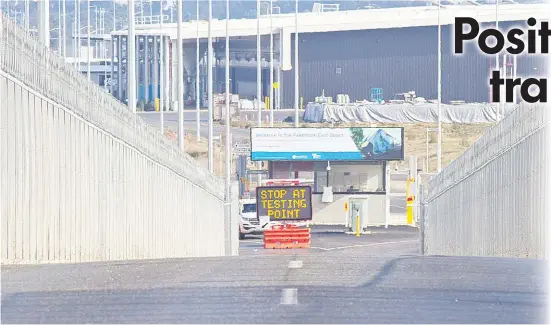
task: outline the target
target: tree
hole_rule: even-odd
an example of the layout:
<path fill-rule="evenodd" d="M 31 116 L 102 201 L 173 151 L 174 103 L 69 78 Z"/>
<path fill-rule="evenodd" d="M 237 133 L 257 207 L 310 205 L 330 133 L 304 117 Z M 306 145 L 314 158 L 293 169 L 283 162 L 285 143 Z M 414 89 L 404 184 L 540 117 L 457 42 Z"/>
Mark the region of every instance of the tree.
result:
<path fill-rule="evenodd" d="M 350 133 L 351 131 L 352 138 L 359 151 L 361 152 L 361 146 L 364 139 L 364 135 L 363 130 L 362 128 L 350 128 Z"/>

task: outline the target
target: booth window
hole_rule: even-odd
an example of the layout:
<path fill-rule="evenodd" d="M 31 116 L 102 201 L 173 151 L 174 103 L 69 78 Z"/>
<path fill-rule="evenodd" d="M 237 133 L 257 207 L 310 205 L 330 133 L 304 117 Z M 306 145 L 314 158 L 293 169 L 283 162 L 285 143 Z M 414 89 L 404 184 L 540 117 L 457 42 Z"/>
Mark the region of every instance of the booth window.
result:
<path fill-rule="evenodd" d="M 332 187 L 333 193 L 341 194 L 364 193 L 384 193 L 385 189 L 384 182 L 384 169 L 383 164 L 359 164 L 353 165 L 349 163 L 331 163 L 331 170 L 328 172 L 320 168 L 316 168 L 315 179 L 315 193 L 322 193 L 324 187 L 328 186 Z"/>

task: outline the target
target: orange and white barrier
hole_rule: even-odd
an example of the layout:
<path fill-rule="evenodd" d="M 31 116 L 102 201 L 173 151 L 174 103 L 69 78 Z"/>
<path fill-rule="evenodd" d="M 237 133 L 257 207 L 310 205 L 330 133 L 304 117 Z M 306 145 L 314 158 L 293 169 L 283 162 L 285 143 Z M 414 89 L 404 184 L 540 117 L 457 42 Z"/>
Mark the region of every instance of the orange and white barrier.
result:
<path fill-rule="evenodd" d="M 310 248 L 311 236 L 309 228 L 300 228 L 295 225 L 289 224 L 285 225 L 275 225 L 264 231 L 264 249 L 281 249 L 304 248 Z"/>

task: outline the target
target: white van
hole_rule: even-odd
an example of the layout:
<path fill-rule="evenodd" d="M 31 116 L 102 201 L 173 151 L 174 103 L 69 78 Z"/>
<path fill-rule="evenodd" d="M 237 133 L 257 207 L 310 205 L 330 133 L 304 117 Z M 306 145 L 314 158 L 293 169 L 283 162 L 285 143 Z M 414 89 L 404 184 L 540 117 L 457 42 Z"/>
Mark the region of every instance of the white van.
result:
<path fill-rule="evenodd" d="M 257 209 L 256 211 L 257 204 L 256 199 L 242 199 L 239 204 L 240 214 L 239 238 L 244 239 L 246 235 L 259 235 L 263 234 L 264 230 L 269 227 L 269 222 L 262 225 L 259 222 L 257 218 Z"/>

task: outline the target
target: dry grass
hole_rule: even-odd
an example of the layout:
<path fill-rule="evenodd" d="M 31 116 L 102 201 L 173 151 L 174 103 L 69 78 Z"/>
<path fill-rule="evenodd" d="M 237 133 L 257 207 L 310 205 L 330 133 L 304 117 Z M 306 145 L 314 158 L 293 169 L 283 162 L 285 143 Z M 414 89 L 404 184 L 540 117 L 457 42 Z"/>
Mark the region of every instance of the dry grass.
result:
<path fill-rule="evenodd" d="M 480 137 L 491 124 L 444 124 L 442 138 L 442 167 L 444 167 L 454 160 L 460 155 Z M 405 156 L 413 155 L 418 157 L 418 168 L 424 168 L 426 153 L 426 128 L 436 128 L 436 124 L 418 123 L 414 124 L 376 124 L 377 127 L 404 126 Z M 196 142 L 194 136 L 187 135 L 185 144 L 186 150 L 189 154 L 198 159 L 201 164 L 207 167 L 207 145 L 206 141 Z M 429 132 L 429 166 L 431 171 L 435 171 L 436 167 L 436 150 L 437 136 L 436 132 Z M 223 175 L 224 171 L 223 161 L 224 157 L 223 147 L 215 145 L 214 164 L 215 175 Z M 248 128 L 255 125 L 255 122 L 245 121 L 232 121 L 232 127 Z M 348 124 L 334 124 L 341 127 L 350 126 L 366 127 L 373 125 L 370 123 L 350 123 Z M 301 127 L 325 127 L 330 126 L 327 124 L 315 123 L 303 123 Z M 292 123 L 273 122 L 275 127 L 291 127 Z M 396 168 L 403 169 L 407 167 L 407 160 L 402 162 L 394 163 Z M 170 135 L 176 142 L 176 136 L 173 131 Z M 235 167 L 232 163 L 232 172 L 235 172 Z"/>
<path fill-rule="evenodd" d="M 198 142 L 194 135 L 186 134 L 185 138 L 184 147 L 186 152 L 197 160 L 201 166 L 203 166 L 206 170 L 208 167 L 208 144 L 206 140 L 202 139 Z M 214 142 L 213 168 L 214 174 L 218 176 L 222 176 L 225 175 L 225 148 Z M 168 138 L 177 143 L 177 133 L 168 129 L 165 129 L 165 134 Z M 235 164 L 231 165 L 233 175 L 236 171 Z M 224 139 L 222 139 L 222 143 L 224 143 Z"/>
<path fill-rule="evenodd" d="M 492 126 L 489 124 L 444 124 L 442 135 L 442 167 L 445 167 L 459 156 L 478 139 L 482 136 L 487 129 Z M 405 156 L 413 155 L 418 157 L 418 168 L 424 168 L 424 163 L 426 159 L 426 128 L 436 128 L 435 124 L 409 124 L 404 126 Z M 436 153 L 437 145 L 437 132 L 429 132 L 429 165 L 430 171 L 435 171 L 437 159 Z M 407 161 L 397 164 L 399 168 L 405 168 L 407 165 Z"/>

